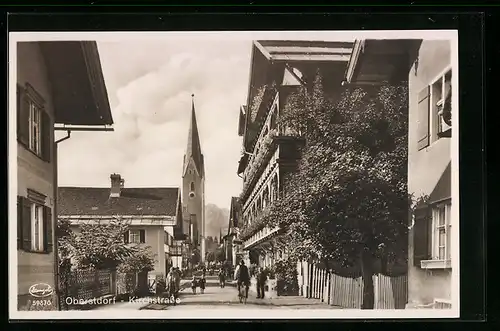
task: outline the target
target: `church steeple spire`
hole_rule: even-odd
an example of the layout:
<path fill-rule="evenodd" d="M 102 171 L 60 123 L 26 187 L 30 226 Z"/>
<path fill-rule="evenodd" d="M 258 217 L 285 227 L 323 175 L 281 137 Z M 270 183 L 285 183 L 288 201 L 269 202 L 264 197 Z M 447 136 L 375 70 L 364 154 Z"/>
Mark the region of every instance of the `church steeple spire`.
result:
<path fill-rule="evenodd" d="M 188 135 L 187 147 L 186 152 L 184 159 L 184 175 L 186 171 L 191 158 L 200 176 L 204 177 L 204 168 L 203 155 L 201 151 L 201 147 L 198 128 L 197 125 L 195 108 L 194 101 L 194 94 L 192 94 L 192 103 L 191 120 Z"/>

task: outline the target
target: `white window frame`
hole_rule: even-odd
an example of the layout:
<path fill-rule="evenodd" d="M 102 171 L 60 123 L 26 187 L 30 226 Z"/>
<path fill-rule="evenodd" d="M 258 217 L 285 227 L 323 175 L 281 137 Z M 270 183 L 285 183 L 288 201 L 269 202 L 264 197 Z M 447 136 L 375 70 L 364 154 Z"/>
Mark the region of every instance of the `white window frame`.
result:
<path fill-rule="evenodd" d="M 45 243 L 44 242 L 44 230 L 45 232 L 44 223 L 44 210 L 43 205 L 32 202 L 30 207 L 31 211 L 31 247 L 33 252 L 43 252 Z"/>
<path fill-rule="evenodd" d="M 441 139 L 438 134 L 447 130 L 441 130 L 442 116 L 442 111 L 444 104 L 446 96 L 445 89 L 445 78 L 448 73 L 451 73 L 452 78 L 454 73 L 451 65 L 445 68 L 440 74 L 433 79 L 429 85 L 430 89 L 430 105 L 429 124 L 430 142 L 431 144 Z M 441 98 L 435 101 L 434 89 L 434 85 L 440 81 L 441 87 Z M 437 110 L 440 108 L 441 106 L 441 110 Z"/>
<path fill-rule="evenodd" d="M 422 268 L 427 269 L 447 269 L 451 268 L 451 226 L 452 204 L 451 199 L 448 199 L 435 204 L 432 209 L 432 219 L 431 223 L 432 229 L 431 247 L 432 259 L 421 261 Z M 444 239 L 444 245 L 440 245 L 439 242 L 440 234 L 443 230 L 445 234 Z M 440 211 L 444 209 L 444 221 L 441 221 L 441 215 Z M 444 256 L 440 256 L 440 248 L 444 247 Z"/>
<path fill-rule="evenodd" d="M 140 244 L 140 230 L 135 230 L 135 229 L 133 230 L 129 230 L 129 243 L 136 244 Z"/>
<path fill-rule="evenodd" d="M 42 114 L 42 110 L 40 106 L 31 99 L 33 98 L 28 97 L 29 111 L 29 149 L 37 155 L 41 156 L 41 144 Z"/>

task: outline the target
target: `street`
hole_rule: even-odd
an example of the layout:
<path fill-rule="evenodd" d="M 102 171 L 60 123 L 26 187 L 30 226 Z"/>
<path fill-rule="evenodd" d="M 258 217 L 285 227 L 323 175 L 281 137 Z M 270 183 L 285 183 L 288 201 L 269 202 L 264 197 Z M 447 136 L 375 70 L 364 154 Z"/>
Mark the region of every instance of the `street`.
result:
<path fill-rule="evenodd" d="M 231 283 L 227 284 L 224 288 L 220 288 L 216 276 L 208 276 L 206 286 L 205 293 L 201 294 L 198 287 L 196 295 L 192 293 L 190 287 L 181 291 L 180 299 L 180 303 L 174 306 L 161 304 L 147 304 L 140 309 L 156 310 L 173 309 L 177 310 L 190 309 L 221 309 L 242 308 L 243 304 L 239 302 L 237 295 L 236 285 Z M 256 299 L 256 292 L 250 290 L 247 302 L 246 307 L 252 309 L 339 309 L 339 307 L 328 305 L 315 299 L 311 299 L 295 296 L 291 296 L 272 298 Z"/>

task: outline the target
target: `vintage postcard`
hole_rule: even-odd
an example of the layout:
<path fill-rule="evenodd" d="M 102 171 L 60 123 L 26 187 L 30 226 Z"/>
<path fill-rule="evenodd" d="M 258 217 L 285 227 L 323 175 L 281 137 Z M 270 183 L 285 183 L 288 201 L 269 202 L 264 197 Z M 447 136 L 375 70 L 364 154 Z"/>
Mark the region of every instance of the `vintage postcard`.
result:
<path fill-rule="evenodd" d="M 9 37 L 9 248 L 9 287 L 10 319 L 263 319 L 428 318 L 459 317 L 458 106 L 458 31 L 389 31 L 175 32 L 11 33 Z"/>

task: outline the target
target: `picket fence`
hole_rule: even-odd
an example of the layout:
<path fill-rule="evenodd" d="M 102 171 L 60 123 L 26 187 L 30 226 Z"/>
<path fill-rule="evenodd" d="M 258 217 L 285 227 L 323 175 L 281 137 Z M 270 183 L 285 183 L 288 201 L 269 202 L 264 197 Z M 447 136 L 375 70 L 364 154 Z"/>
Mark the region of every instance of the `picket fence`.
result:
<path fill-rule="evenodd" d="M 361 309 L 363 300 L 363 291 L 364 285 L 361 277 L 354 277 L 352 278 L 339 276 L 322 268 L 313 265 L 309 267 L 310 274 L 305 284 L 302 295 L 309 298 L 319 299 L 329 304 L 346 308 Z M 386 276 L 382 274 L 373 275 L 374 291 L 374 309 L 404 309 L 407 302 L 407 275 L 392 277 Z"/>
<path fill-rule="evenodd" d="M 59 280 L 59 301 L 63 309 L 72 309 L 66 299 L 70 298 L 78 300 L 86 300 L 112 295 L 129 294 L 136 288 L 139 278 L 137 274 L 127 274 L 119 273 L 109 270 L 76 269 L 65 276 L 60 275 Z"/>

